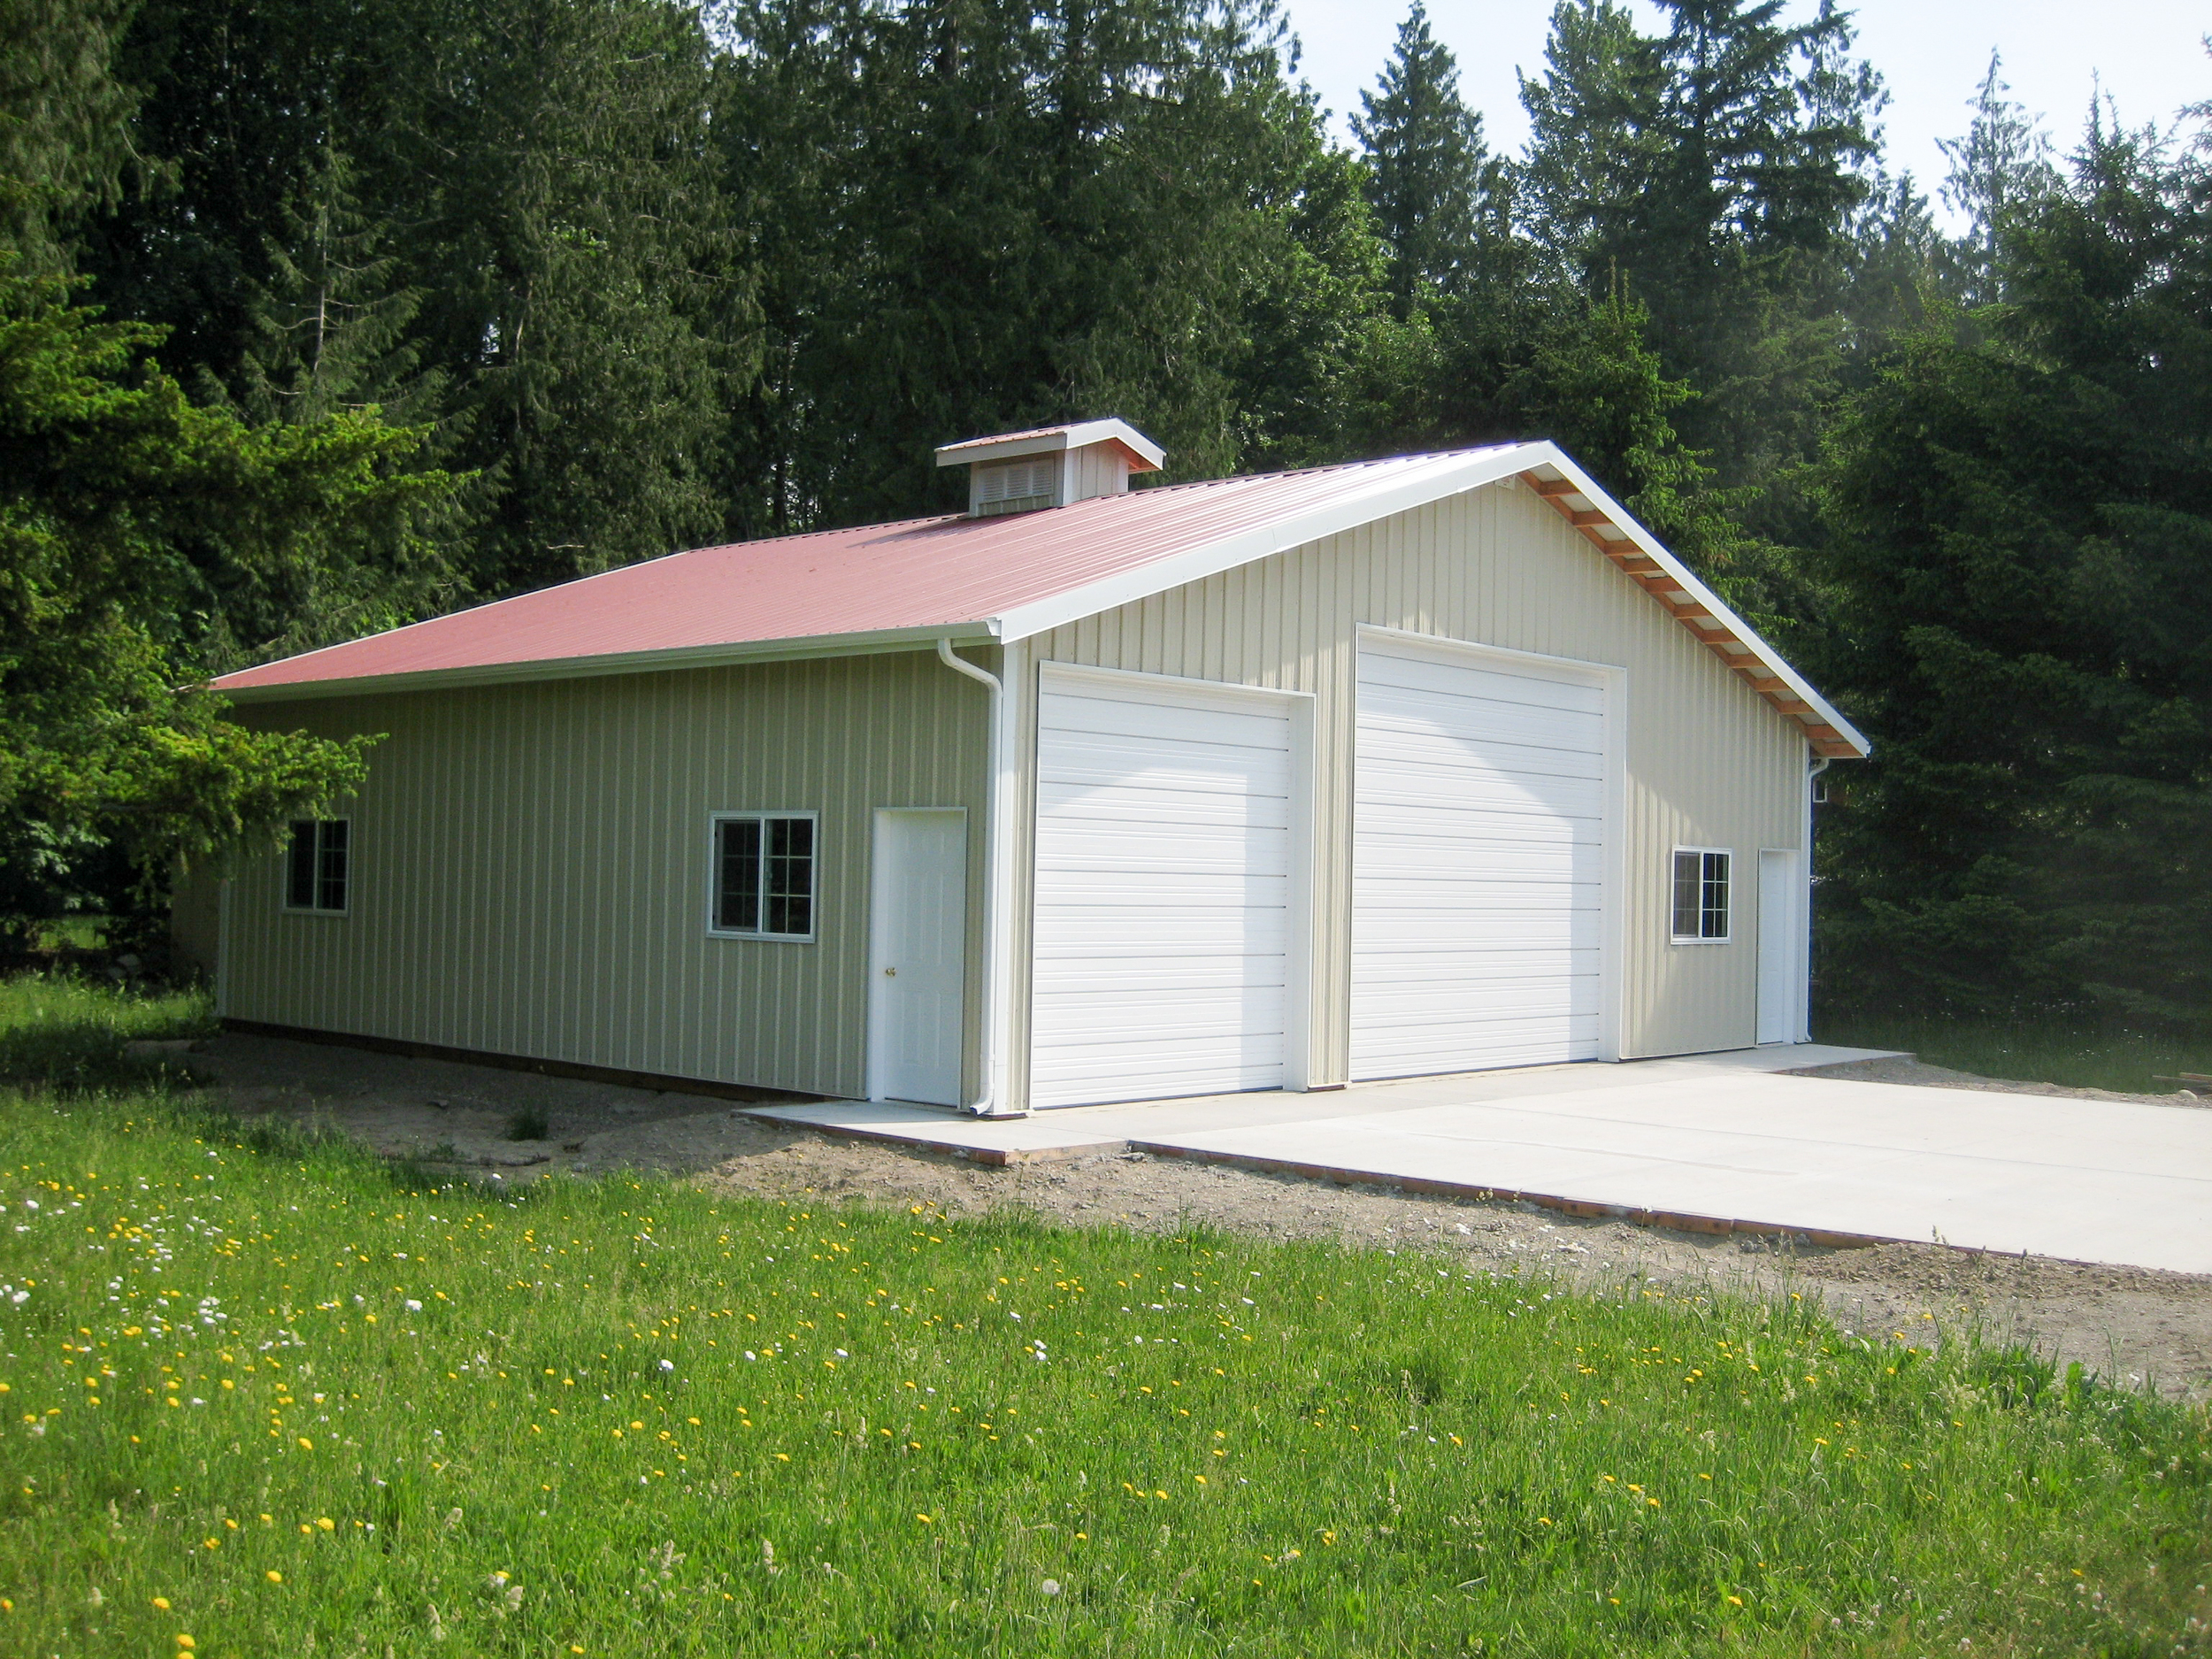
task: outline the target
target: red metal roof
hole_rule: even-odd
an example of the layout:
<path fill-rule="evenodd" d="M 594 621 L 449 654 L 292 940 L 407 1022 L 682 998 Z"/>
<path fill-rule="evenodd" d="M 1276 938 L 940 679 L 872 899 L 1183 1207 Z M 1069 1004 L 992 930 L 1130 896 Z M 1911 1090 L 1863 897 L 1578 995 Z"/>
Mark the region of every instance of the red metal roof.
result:
<path fill-rule="evenodd" d="M 220 677 L 218 689 L 268 695 L 278 687 L 701 649 L 716 647 L 985 624 L 1009 612 L 1283 520 L 1294 519 L 1486 451 L 1461 451 L 1143 489 L 1034 512 L 985 519 L 949 515 L 683 551 Z"/>

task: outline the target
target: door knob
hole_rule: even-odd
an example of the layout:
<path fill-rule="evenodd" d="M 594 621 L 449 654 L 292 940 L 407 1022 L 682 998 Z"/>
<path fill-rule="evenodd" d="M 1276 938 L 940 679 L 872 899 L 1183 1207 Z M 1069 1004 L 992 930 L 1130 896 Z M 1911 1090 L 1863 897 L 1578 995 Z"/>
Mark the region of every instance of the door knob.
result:
<path fill-rule="evenodd" d="M 895 977 L 897 972 L 895 967 L 887 967 L 884 971 L 886 977 Z"/>

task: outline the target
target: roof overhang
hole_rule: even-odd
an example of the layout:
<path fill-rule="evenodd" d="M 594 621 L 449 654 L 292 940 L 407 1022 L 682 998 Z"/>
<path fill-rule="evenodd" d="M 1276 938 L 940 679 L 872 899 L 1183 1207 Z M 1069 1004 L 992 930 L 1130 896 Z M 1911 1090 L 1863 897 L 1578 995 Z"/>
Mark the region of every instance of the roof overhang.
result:
<path fill-rule="evenodd" d="M 767 663 L 928 650 L 941 638 L 955 644 L 980 645 L 999 642 L 995 623 L 986 620 L 800 638 L 757 641 L 659 650 L 418 671 L 391 674 L 217 688 L 231 703 L 246 704 L 406 693 Z"/>
<path fill-rule="evenodd" d="M 1864 759 L 1871 754 L 1871 742 L 1803 679 L 1778 653 L 1563 452 L 1548 442 L 1527 447 L 1546 453 L 1520 471 L 1519 478 L 1632 580 L 1647 592 L 1755 691 L 1801 729 L 1814 753 L 1824 759 Z"/>

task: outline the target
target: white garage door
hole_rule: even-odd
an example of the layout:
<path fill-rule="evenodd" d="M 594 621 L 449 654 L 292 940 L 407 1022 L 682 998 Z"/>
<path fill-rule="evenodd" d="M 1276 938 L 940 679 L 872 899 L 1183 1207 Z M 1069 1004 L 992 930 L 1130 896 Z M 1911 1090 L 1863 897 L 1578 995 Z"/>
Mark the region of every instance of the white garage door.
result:
<path fill-rule="evenodd" d="M 1594 1058 L 1599 1055 L 1605 822 L 1605 691 L 1594 674 L 1367 636 L 1361 645 L 1358 681 L 1351 1062 L 1355 1078 L 1370 1079 Z"/>
<path fill-rule="evenodd" d="M 1145 683 L 1144 677 L 1062 677 L 1047 669 L 1040 703 L 1032 1104 L 1041 1107 L 1281 1087 L 1284 1079 L 1292 764 L 1290 716 L 1279 699 Z"/>

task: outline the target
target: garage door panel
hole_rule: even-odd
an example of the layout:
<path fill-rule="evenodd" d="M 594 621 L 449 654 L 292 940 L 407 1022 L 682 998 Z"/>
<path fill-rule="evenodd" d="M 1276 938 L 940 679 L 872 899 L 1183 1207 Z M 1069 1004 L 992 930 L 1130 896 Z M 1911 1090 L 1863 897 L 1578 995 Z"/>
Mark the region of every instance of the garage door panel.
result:
<path fill-rule="evenodd" d="M 1202 693 L 1188 703 L 1102 695 L 1048 680 L 1040 707 L 1032 1027 L 1032 1102 L 1045 1106 L 1279 1086 L 1282 1079 L 1289 946 L 1292 760 L 1288 714 L 1264 703 L 1248 711 L 1208 706 Z"/>
<path fill-rule="evenodd" d="M 1451 700 L 1479 698 L 1603 716 L 1606 698 L 1602 687 L 1570 669 L 1550 670 L 1536 664 L 1525 668 L 1487 665 L 1468 657 L 1434 657 L 1404 654 L 1371 645 L 1363 648 L 1359 672 L 1363 695 L 1386 696 L 1392 692 L 1430 693 Z"/>
<path fill-rule="evenodd" d="M 1041 961 L 1117 956 L 1133 959 L 1203 956 L 1225 964 L 1250 964 L 1252 958 L 1279 958 L 1288 946 L 1289 928 L 1279 915 L 1262 909 L 1219 906 L 1186 916 L 1155 918 L 1133 906 L 1098 906 L 1064 912 L 1038 941 L 1035 954 Z M 1248 982 L 1259 982 L 1271 971 L 1256 965 L 1243 968 Z"/>
<path fill-rule="evenodd" d="M 1086 693 L 1050 690 L 1045 692 L 1039 716 L 1040 731 L 1056 740 L 1040 761 L 1048 767 L 1069 744 L 1061 739 L 1097 740 L 1121 746 L 1160 744 L 1173 753 L 1179 746 L 1217 745 L 1280 754 L 1285 718 L 1279 710 L 1245 711 L 1151 699 L 1128 700 Z"/>
<path fill-rule="evenodd" d="M 1037 791 L 1041 837 L 1074 820 L 1130 825 L 1146 832 L 1178 833 L 1187 826 L 1203 825 L 1231 825 L 1281 830 L 1288 826 L 1289 803 L 1282 795 L 1240 794 L 1225 789 L 1202 789 L 1164 787 L 1146 789 L 1116 788 L 1041 783 Z"/>
<path fill-rule="evenodd" d="M 1356 995 L 1355 1007 L 1377 1012 L 1389 1011 L 1402 1026 L 1472 1025 L 1492 1021 L 1557 1016 L 1564 996 L 1578 989 L 1595 990 L 1595 984 L 1576 986 L 1574 974 L 1562 972 L 1489 982 L 1484 986 L 1479 1011 L 1472 1009 L 1461 987 L 1436 984 L 1372 987 Z M 1385 1011 L 1379 1005 L 1386 995 L 1391 1007 Z"/>
<path fill-rule="evenodd" d="M 1354 922 L 1351 1008 L 1353 1075 L 1370 1078 L 1596 1057 L 1600 1035 L 1607 812 L 1605 691 L 1576 677 L 1366 647 L 1360 653 L 1355 790 Z"/>
<path fill-rule="evenodd" d="M 1038 825 L 1038 856 L 1050 867 L 1102 862 L 1118 866 L 1125 858 L 1136 863 L 1217 863 L 1229 857 L 1239 868 L 1279 866 L 1290 855 L 1290 826 L 1191 815 L 1178 823 L 1163 823 L 1154 817 L 1098 817 L 1070 804 Z"/>
<path fill-rule="evenodd" d="M 1605 792 L 1601 780 L 1532 774 L 1486 777 L 1460 774 L 1442 767 L 1426 782 L 1408 775 L 1409 764 L 1373 778 L 1371 786 L 1358 790 L 1373 834 L 1453 833 L 1432 814 L 1455 812 L 1601 821 L 1604 813 Z M 1371 764 L 1364 769 L 1372 776 L 1378 769 Z"/>
<path fill-rule="evenodd" d="M 1363 939 L 1355 939 L 1354 956 L 1356 975 L 1363 964 L 1378 964 L 1396 957 L 1419 957 L 1432 953 L 1465 949 L 1508 955 L 1524 949 L 1596 950 L 1602 943 L 1602 915 L 1597 910 L 1516 911 L 1499 917 L 1470 910 L 1445 914 L 1407 909 L 1367 916 Z M 1431 972 L 1442 971 L 1439 964 L 1418 964 Z"/>
<path fill-rule="evenodd" d="M 1385 763 L 1416 762 L 1425 769 L 1439 769 L 1448 775 L 1468 771 L 1487 775 L 1548 774 L 1599 779 L 1602 774 L 1601 756 L 1579 747 L 1506 741 L 1486 742 L 1414 723 L 1401 726 L 1363 723 L 1364 753 Z"/>
<path fill-rule="evenodd" d="M 1599 1024 L 1596 1015 L 1486 1024 L 1435 1032 L 1417 1041 L 1408 1040 L 1373 1057 L 1377 1077 L 1418 1076 L 1467 1069 L 1463 1057 L 1471 1049 L 1485 1056 L 1485 1068 L 1565 1064 L 1591 1057 L 1587 1051 L 1598 1041 Z"/>
<path fill-rule="evenodd" d="M 1603 878 L 1604 849 L 1594 839 L 1582 841 L 1528 839 L 1517 841 L 1487 836 L 1457 844 L 1445 838 L 1394 838 L 1386 845 L 1368 849 L 1355 868 L 1359 878 L 1380 883 L 1465 879 L 1470 870 L 1479 872 L 1475 879 L 1598 882 Z"/>
<path fill-rule="evenodd" d="M 1486 699 L 1467 699 L 1448 706 L 1442 699 L 1397 695 L 1375 709 L 1366 724 L 1379 736 L 1432 737 L 1486 752 L 1494 745 L 1540 755 L 1581 757 L 1601 734 L 1602 722 L 1594 717 L 1535 709 L 1524 704 Z"/>

